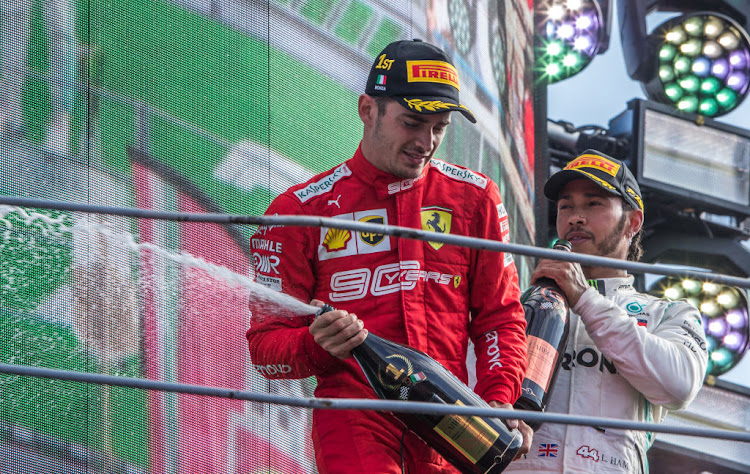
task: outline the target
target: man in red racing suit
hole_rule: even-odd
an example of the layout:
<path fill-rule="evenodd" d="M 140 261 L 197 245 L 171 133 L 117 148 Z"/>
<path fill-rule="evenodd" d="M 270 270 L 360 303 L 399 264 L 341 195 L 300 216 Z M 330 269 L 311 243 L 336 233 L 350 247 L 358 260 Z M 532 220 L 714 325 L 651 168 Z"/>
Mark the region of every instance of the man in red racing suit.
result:
<path fill-rule="evenodd" d="M 469 338 L 475 344 L 477 380 L 475 391 L 494 406 L 513 403 L 518 398 L 526 364 L 525 319 L 520 303 L 517 274 L 512 255 L 379 234 L 328 228 L 265 226 L 252 237 L 257 282 L 306 302 L 315 299 L 329 303 L 351 318 L 357 334 L 349 340 L 359 344 L 368 331 L 428 353 L 465 383 L 468 379 L 466 363 Z M 508 218 L 496 184 L 484 175 L 431 157 L 440 141 L 432 147 L 418 172 L 408 179 L 377 168 L 365 150 L 370 146 L 368 120 L 365 116 L 365 137 L 352 159 L 278 196 L 267 210 L 267 215 L 310 215 L 413 228 L 509 242 Z M 387 412 L 316 410 L 313 415 L 313 440 L 319 472 L 400 472 L 404 462 L 408 472 L 456 472 L 436 453 Z M 268 378 L 317 378 L 316 397 L 377 398 L 354 359 L 323 348 L 312 334 L 313 316 L 277 317 L 255 311 L 247 335 L 253 366 Z M 409 120 L 422 117 L 391 99 L 379 113 L 371 96 L 360 97 L 360 116 L 364 100 L 366 112 L 377 115 L 402 114 Z M 437 115 L 424 115 L 433 121 Z"/>

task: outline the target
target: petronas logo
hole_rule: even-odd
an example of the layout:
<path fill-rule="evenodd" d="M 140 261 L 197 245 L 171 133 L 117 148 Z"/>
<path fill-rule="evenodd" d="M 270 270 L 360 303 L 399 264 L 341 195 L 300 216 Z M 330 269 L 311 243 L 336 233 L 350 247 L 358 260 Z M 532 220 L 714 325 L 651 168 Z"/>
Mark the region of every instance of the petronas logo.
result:
<path fill-rule="evenodd" d="M 634 314 L 638 314 L 642 312 L 643 310 L 643 306 L 637 302 L 632 302 L 626 305 L 626 309 L 629 313 Z"/>

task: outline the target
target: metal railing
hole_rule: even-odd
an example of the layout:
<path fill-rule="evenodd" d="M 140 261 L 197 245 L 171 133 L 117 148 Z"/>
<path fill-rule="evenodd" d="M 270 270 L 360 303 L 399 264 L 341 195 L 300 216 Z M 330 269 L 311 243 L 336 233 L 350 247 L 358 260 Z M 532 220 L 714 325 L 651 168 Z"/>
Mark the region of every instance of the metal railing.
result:
<path fill-rule="evenodd" d="M 0 363 L 0 373 L 20 375 L 188 394 L 237 399 L 315 409 L 383 410 L 392 412 L 471 415 L 504 418 L 517 418 L 523 420 L 640 430 L 750 442 L 750 432 L 745 431 L 678 426 L 613 419 L 551 413 L 542 413 L 474 407 L 463 407 L 420 402 L 405 402 L 382 400 L 334 399 L 294 397 L 150 380 Z M 648 264 L 574 253 L 568 253 L 522 245 L 457 235 L 445 234 L 404 227 L 373 224 L 313 216 L 254 216 L 153 211 L 145 209 L 127 208 L 8 196 L 0 196 L 0 205 L 40 208 L 113 215 L 146 219 L 156 219 L 185 222 L 201 222 L 284 226 L 331 227 L 354 231 L 379 233 L 411 239 L 433 241 L 479 249 L 572 261 L 587 265 L 609 266 L 636 272 L 693 277 L 750 289 L 750 279 L 695 271 L 674 265 Z"/>
<path fill-rule="evenodd" d="M 750 442 L 750 432 L 719 429 L 675 426 L 610 418 L 548 413 L 541 413 L 528 411 L 468 406 L 446 405 L 437 403 L 364 399 L 294 397 L 264 393 L 250 392 L 196 385 L 173 383 L 144 379 L 7 364 L 0 364 L 0 373 L 118 386 L 142 389 L 270 403 L 313 409 L 335 409 L 385 411 L 404 413 L 420 413 L 438 415 L 458 414 L 456 415 L 522 419 L 526 421 L 535 421 L 623 429 L 648 431 Z"/>
<path fill-rule="evenodd" d="M 549 258 L 589 265 L 605 266 L 633 272 L 697 278 L 702 280 L 750 289 L 750 278 L 746 278 L 695 270 L 678 265 L 654 264 L 626 261 L 614 258 L 594 256 L 572 252 L 567 253 L 520 244 L 506 243 L 490 240 L 451 234 L 446 234 L 405 227 L 376 224 L 315 216 L 258 216 L 225 214 L 170 212 L 79 203 L 10 196 L 0 196 L 0 204 L 23 207 L 41 208 L 89 213 L 115 215 L 127 217 L 185 222 L 196 222 L 230 224 L 237 224 L 339 228 L 353 231 L 377 233 L 411 239 L 438 242 L 471 248 L 544 258 Z"/>

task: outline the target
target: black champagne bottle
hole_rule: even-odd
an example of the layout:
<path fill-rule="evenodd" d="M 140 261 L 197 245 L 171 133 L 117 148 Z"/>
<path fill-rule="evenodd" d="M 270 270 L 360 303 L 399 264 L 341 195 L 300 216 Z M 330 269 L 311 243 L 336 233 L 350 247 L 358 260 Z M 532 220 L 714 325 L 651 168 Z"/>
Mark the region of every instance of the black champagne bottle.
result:
<path fill-rule="evenodd" d="M 460 406 L 490 407 L 487 403 L 441 364 L 423 352 L 369 333 L 364 342 L 351 352 L 377 395 L 382 399 L 441 403 Z M 472 416 L 394 413 L 396 417 L 453 465 L 464 473 L 494 474 L 502 472 L 515 457 L 522 444 L 523 438 L 518 430 L 511 430 L 497 418 Z M 325 305 L 317 314 L 334 310 L 330 305 Z"/>
<path fill-rule="evenodd" d="M 521 297 L 527 323 L 527 370 L 522 385 L 522 393 L 513 408 L 528 410 L 544 411 L 554 387 L 567 342 L 569 331 L 569 307 L 563 292 L 554 280 L 547 278 L 540 278 Z M 558 239 L 552 248 L 565 251 L 571 251 L 571 244 L 566 240 Z M 526 422 L 535 431 L 543 424 L 537 421 L 533 422 Z"/>

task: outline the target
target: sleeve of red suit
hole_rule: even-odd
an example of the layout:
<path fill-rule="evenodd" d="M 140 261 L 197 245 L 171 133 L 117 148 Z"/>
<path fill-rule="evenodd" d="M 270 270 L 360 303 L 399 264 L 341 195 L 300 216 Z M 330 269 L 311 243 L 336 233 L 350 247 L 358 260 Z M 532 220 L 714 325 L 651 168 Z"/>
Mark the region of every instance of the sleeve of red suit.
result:
<path fill-rule="evenodd" d="M 473 249 L 471 258 L 470 281 L 470 306 L 471 312 L 470 335 L 475 346 L 477 383 L 474 390 L 486 400 L 512 404 L 519 397 L 526 366 L 527 343 L 525 334 L 526 322 L 521 302 L 517 271 L 511 254 Z M 510 243 L 510 234 L 508 216 L 495 183 L 491 183 L 477 210 L 473 222 L 473 236 Z"/>
<path fill-rule="evenodd" d="M 252 363 L 255 369 L 268 378 L 303 378 L 319 374 L 335 359 L 315 342 L 308 329 L 314 315 L 296 316 L 285 314 L 283 307 L 251 301 L 251 317 L 250 326 L 246 334 Z M 256 281 L 300 300 L 305 303 L 310 301 L 315 280 L 313 272 L 312 261 L 317 243 L 313 241 L 313 235 L 308 227 L 288 227 L 261 226 L 253 236 L 253 258 L 256 263 Z M 287 195 L 280 195 L 268 208 L 266 215 L 294 215 L 302 213 L 299 204 Z"/>

